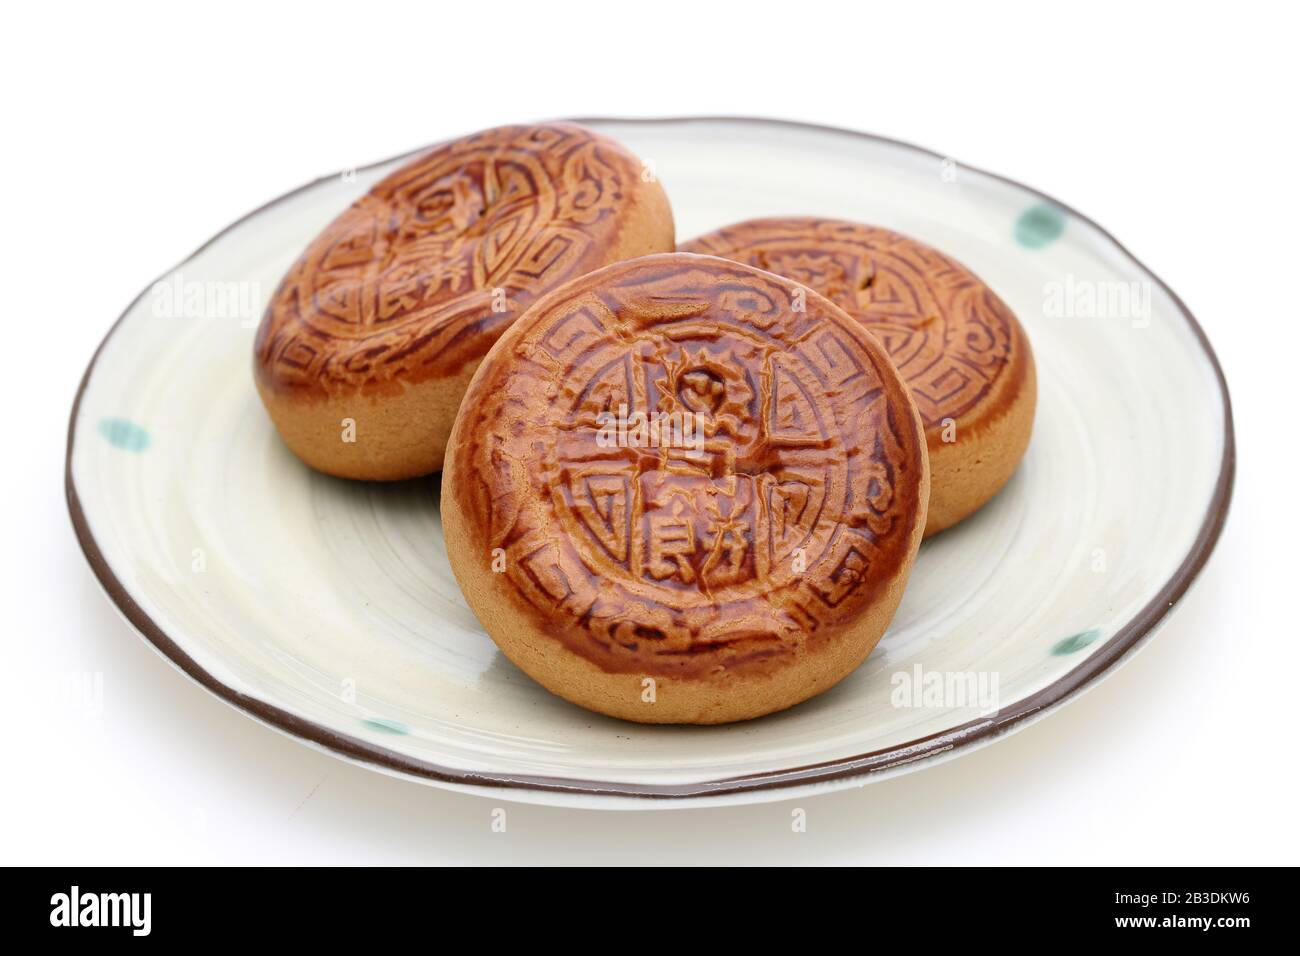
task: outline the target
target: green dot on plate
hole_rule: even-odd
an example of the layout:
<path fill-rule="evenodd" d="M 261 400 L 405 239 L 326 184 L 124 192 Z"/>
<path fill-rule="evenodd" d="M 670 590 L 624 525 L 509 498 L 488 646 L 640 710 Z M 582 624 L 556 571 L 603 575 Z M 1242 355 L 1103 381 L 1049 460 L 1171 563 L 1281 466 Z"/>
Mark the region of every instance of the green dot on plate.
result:
<path fill-rule="evenodd" d="M 1100 631 L 1096 629 L 1089 629 L 1066 638 L 1056 643 L 1052 648 L 1051 653 L 1058 656 L 1072 654 L 1094 643 L 1100 635 Z"/>
<path fill-rule="evenodd" d="M 1016 241 L 1021 245 L 1030 249 L 1038 249 L 1042 248 L 1061 236 L 1065 229 L 1066 219 L 1065 213 L 1060 208 L 1049 203 L 1041 203 L 1024 211 L 1016 221 L 1014 233 Z"/>
<path fill-rule="evenodd" d="M 148 446 L 150 441 L 148 433 L 144 428 L 124 418 L 108 417 L 99 420 L 98 432 L 111 444 L 120 449 L 132 452 L 143 452 Z"/>
<path fill-rule="evenodd" d="M 362 719 L 363 724 L 373 729 L 388 733 L 403 735 L 409 733 L 407 726 L 402 722 L 385 718 L 372 717 Z"/>

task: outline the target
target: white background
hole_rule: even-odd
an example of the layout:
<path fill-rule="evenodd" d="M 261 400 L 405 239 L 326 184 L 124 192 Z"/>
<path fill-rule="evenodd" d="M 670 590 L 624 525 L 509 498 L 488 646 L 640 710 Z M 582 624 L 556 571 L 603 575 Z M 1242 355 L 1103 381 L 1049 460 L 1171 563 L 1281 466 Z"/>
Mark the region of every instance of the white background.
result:
<path fill-rule="evenodd" d="M 1194 5 L 915 4 L 671 3 L 388 5 L 357 1 L 281 11 L 277 4 L 224 2 L 205 12 L 133 5 L 10 11 L 2 43 L 4 176 L 0 261 L 6 286 L 3 377 L 3 662 L 0 863 L 435 862 L 1300 863 L 1295 806 L 1300 629 L 1295 624 L 1297 297 L 1300 160 L 1296 26 L 1280 4 L 1192 10 Z M 490 831 L 491 809 L 505 804 L 400 782 L 344 764 L 261 727 L 180 677 L 117 617 L 87 569 L 67 521 L 62 472 L 68 410 L 86 363 L 112 321 L 137 292 L 235 217 L 307 180 L 499 122 L 567 116 L 693 114 L 756 114 L 846 126 L 901 138 L 1043 189 L 1100 221 L 1185 299 L 1216 347 L 1233 393 L 1240 462 L 1232 514 L 1218 550 L 1169 626 L 1108 681 L 1021 734 L 944 765 L 856 790 L 803 801 L 808 832 L 791 833 L 791 804 L 629 814 L 508 805 L 507 833 Z M 79 672 L 103 672 L 104 704 L 97 718 L 35 701 L 24 689 Z"/>

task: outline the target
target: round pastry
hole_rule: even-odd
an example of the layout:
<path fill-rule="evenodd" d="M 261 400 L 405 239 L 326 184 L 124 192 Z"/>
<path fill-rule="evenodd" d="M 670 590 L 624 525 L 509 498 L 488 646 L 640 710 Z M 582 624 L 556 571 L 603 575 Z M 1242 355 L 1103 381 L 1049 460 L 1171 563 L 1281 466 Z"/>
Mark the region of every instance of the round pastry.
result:
<path fill-rule="evenodd" d="M 621 259 L 673 249 L 673 221 L 665 192 L 632 153 L 614 141 L 571 123 L 500 127 L 438 146 L 384 178 L 326 227 L 285 275 L 260 324 L 255 343 L 255 377 L 261 397 L 285 442 L 307 464 L 331 475 L 395 481 L 440 469 L 457 408 L 475 368 L 500 334 L 540 295 L 574 277 Z"/>
<path fill-rule="evenodd" d="M 777 218 L 746 221 L 684 243 L 682 250 L 734 259 L 794 279 L 824 295 L 862 323 L 882 342 L 907 385 L 925 424 L 931 473 L 927 537 L 960 521 L 991 499 L 1013 474 L 1028 444 L 1036 405 L 1035 367 L 1029 343 L 1013 312 L 978 277 L 956 261 L 930 247 L 892 231 L 849 222 L 808 218 Z"/>
<path fill-rule="evenodd" d="M 925 525 L 928 472 L 923 426 L 882 346 L 837 306 L 786 278 L 713 257 L 669 253 L 622 262 L 575 280 L 537 302 L 497 343 L 474 377 L 455 427 L 443 479 L 442 516 L 451 565 L 469 604 L 506 656 L 552 692 L 595 711 L 644 723 L 722 723 L 778 711 L 826 690 L 857 667 L 874 647 L 896 610 Z"/>

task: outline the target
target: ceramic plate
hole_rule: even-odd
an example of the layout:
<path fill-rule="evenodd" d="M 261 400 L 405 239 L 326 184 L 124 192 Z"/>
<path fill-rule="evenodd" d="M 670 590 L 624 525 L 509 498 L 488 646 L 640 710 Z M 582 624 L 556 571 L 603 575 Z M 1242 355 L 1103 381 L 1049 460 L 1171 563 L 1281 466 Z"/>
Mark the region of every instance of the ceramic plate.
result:
<path fill-rule="evenodd" d="M 876 223 L 928 242 L 972 267 L 1015 310 L 1030 335 L 1039 371 L 1039 414 L 1025 461 L 1006 489 L 974 518 L 924 544 L 893 626 L 865 664 L 831 691 L 783 713 L 737 725 L 705 728 L 634 725 L 588 713 L 550 695 L 504 659 L 468 611 L 450 571 L 439 524 L 436 479 L 382 486 L 329 479 L 302 466 L 278 439 L 251 383 L 254 326 L 278 280 L 315 232 L 404 158 L 316 181 L 239 220 L 142 293 L 113 327 L 88 368 L 70 423 L 66 489 L 77 534 L 98 578 L 129 621 L 167 658 L 208 690 L 269 725 L 370 767 L 441 786 L 545 803 L 630 807 L 774 799 L 863 783 L 965 752 L 1040 717 L 1112 668 L 1155 630 L 1207 559 L 1225 519 L 1234 469 L 1231 414 L 1223 376 L 1202 331 L 1176 296 L 1096 224 L 1040 193 L 912 146 L 859 133 L 760 120 L 692 119 L 659 121 L 585 121 L 645 158 L 671 195 L 681 239 L 752 216 L 813 214 Z"/>

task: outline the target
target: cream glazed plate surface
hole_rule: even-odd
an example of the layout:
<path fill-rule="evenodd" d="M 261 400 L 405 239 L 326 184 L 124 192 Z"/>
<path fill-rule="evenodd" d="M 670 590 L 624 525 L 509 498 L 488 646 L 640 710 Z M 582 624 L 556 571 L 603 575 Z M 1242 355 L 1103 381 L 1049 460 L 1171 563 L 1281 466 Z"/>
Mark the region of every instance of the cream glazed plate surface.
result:
<path fill-rule="evenodd" d="M 552 696 L 504 659 L 468 610 L 450 570 L 438 518 L 437 477 L 393 485 L 346 482 L 311 472 L 284 447 L 260 403 L 251 376 L 254 328 L 281 275 L 320 228 L 406 157 L 316 181 L 241 219 L 140 294 L 109 333 L 86 373 L 70 422 L 67 487 L 72 520 L 91 565 L 113 601 L 147 641 L 205 688 L 268 724 L 347 759 L 422 782 L 504 798 L 578 806 L 655 807 L 777 799 L 860 784 L 960 754 L 1040 717 L 1112 668 L 1151 634 L 1192 582 L 1216 541 L 1228 508 L 1235 460 L 1227 389 L 1207 340 L 1178 298 L 1097 225 L 1040 193 L 912 146 L 859 133 L 761 120 L 690 119 L 653 121 L 582 120 L 641 155 L 671 195 L 680 241 L 745 218 L 816 214 L 884 226 L 929 243 L 973 269 L 1010 305 L 1028 331 L 1038 368 L 1039 409 L 1028 453 L 1011 483 L 981 513 L 923 544 L 901 608 L 867 663 L 831 691 L 783 713 L 721 728 L 635 725 L 589 713 Z"/>

